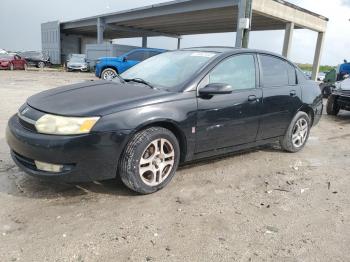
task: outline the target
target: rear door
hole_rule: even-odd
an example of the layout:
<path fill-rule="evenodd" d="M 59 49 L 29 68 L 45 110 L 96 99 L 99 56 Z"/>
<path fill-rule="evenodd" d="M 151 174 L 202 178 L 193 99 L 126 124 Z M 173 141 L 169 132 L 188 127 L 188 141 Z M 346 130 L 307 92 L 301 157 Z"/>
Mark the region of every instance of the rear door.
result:
<path fill-rule="evenodd" d="M 259 140 L 282 136 L 284 135 L 291 121 L 298 109 L 302 106 L 301 95 L 301 89 L 297 82 L 296 71 L 294 66 L 284 59 L 272 55 L 260 54 L 259 56 L 259 60 L 261 76 L 261 83 L 263 92 L 262 115 L 259 131 L 257 139 Z"/>
<path fill-rule="evenodd" d="M 239 54 L 227 58 L 221 62 L 203 79 L 198 88 L 202 88 L 211 83 L 223 83 L 231 85 L 234 89 L 233 94 L 217 95 L 210 98 L 206 98 L 198 97 L 197 101 L 198 105 L 196 136 L 196 153 L 198 153 L 254 142 L 256 138 L 258 130 L 260 113 L 259 108 L 262 96 L 261 88 L 257 88 L 257 81 L 256 58 L 255 54 Z"/>

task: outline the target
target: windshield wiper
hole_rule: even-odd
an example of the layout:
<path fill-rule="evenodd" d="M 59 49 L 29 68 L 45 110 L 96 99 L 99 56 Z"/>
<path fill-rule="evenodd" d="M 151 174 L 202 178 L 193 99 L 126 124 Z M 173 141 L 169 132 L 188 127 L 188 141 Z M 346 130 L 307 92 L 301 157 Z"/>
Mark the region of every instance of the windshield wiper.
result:
<path fill-rule="evenodd" d="M 121 83 L 125 83 L 127 81 L 124 79 L 117 73 L 113 78 L 116 79 L 114 78 L 118 78 L 119 79 Z"/>
<path fill-rule="evenodd" d="M 123 79 L 127 82 L 134 82 L 143 84 L 148 86 L 153 89 L 156 89 L 153 85 L 146 81 L 140 78 L 134 78 L 132 79 Z"/>

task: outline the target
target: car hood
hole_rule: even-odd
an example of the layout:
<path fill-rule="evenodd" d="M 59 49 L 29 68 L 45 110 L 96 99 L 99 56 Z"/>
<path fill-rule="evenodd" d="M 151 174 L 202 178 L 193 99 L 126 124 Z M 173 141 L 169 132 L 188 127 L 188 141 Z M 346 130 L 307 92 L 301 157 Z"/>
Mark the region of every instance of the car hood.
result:
<path fill-rule="evenodd" d="M 48 113 L 66 116 L 101 116 L 132 108 L 157 102 L 163 100 L 164 96 L 170 96 L 170 92 L 150 88 L 141 84 L 136 84 L 128 83 L 122 84 L 117 82 L 105 81 L 91 81 L 57 88 L 45 91 L 30 97 L 27 101 L 28 105 L 38 110 Z"/>
<path fill-rule="evenodd" d="M 350 91 L 350 79 L 345 79 L 344 81 L 340 82 L 340 86 L 339 84 L 341 90 Z"/>

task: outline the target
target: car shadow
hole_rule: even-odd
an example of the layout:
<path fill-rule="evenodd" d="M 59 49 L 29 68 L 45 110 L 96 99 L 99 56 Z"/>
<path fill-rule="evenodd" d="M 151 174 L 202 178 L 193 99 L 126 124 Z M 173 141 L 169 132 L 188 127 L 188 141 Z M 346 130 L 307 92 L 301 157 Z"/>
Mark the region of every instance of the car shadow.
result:
<path fill-rule="evenodd" d="M 121 196 L 135 196 L 139 195 L 124 186 L 120 179 L 116 179 L 97 182 L 71 184 L 52 182 L 54 181 L 43 180 L 27 175 L 16 167 L 12 167 L 14 168 L 5 173 L 0 173 L 0 192 L 18 197 L 45 199 L 74 198 L 78 197 L 85 198 L 91 198 L 94 193 L 99 194 Z"/>
<path fill-rule="evenodd" d="M 0 192 L 19 197 L 43 199 L 49 199 L 53 200 L 63 198 L 79 201 L 83 199 L 93 199 L 94 194 L 121 196 L 139 196 L 140 194 L 134 192 L 126 187 L 120 179 L 116 179 L 97 182 L 83 183 L 73 184 L 59 183 L 51 181 L 38 179 L 27 175 L 18 169 L 19 168 L 11 164 L 11 168 L 0 174 Z M 180 166 L 179 170 L 190 170 L 190 169 L 202 166 L 210 165 L 217 161 L 239 156 L 246 155 L 260 151 L 281 153 L 282 151 L 278 144 L 270 144 L 250 149 L 244 150 L 233 153 L 207 158 L 196 161 L 190 162 Z"/>

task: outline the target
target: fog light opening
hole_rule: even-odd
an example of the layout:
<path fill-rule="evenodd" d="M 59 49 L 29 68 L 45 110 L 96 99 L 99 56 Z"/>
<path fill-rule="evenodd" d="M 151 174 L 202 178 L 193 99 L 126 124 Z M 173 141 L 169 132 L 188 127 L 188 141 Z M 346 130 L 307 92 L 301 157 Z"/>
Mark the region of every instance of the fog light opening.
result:
<path fill-rule="evenodd" d="M 64 166 L 62 165 L 57 165 L 43 162 L 34 160 L 37 169 L 43 171 L 47 172 L 56 173 L 62 172 Z"/>

